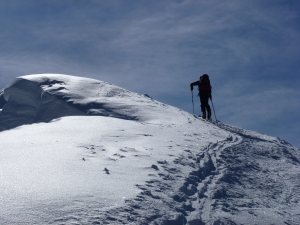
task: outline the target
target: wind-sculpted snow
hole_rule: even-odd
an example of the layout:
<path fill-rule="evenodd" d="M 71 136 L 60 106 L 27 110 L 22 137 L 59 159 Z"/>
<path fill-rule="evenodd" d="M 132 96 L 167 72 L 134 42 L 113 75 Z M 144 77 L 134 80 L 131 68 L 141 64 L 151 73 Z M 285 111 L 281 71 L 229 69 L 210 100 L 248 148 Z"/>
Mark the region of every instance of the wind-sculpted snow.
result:
<path fill-rule="evenodd" d="M 0 121 L 2 126 L 0 151 L 0 224 L 87 224 L 192 225 L 300 225 L 300 151 L 283 140 L 253 131 L 249 131 L 218 122 L 208 122 L 181 110 L 158 102 L 145 95 L 140 95 L 106 83 L 90 79 L 60 75 L 35 75 L 18 78 L 0 94 Z M 15 129 L 6 129 L 21 126 Z"/>
<path fill-rule="evenodd" d="M 142 95 L 134 93 L 113 85 L 101 81 L 85 78 L 65 75 L 45 74 L 40 75 L 29 75 L 16 78 L 0 95 L 0 105 L 2 110 L 0 114 L 0 130 L 8 129 L 22 125 L 41 122 L 48 122 L 54 119 L 65 116 L 84 115 L 89 115 L 106 116 L 131 120 L 138 120 L 140 121 L 150 119 L 147 112 L 150 111 L 156 111 L 155 107 L 163 104 L 153 100 L 147 95 Z"/>

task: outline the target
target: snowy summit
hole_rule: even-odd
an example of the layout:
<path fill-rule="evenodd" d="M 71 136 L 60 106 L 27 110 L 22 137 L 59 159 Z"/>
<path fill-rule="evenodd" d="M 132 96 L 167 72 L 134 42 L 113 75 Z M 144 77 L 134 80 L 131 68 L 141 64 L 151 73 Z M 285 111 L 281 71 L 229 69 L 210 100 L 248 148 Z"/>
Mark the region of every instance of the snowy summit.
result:
<path fill-rule="evenodd" d="M 0 224 L 132 224 L 191 225 L 262 224 L 284 224 L 295 225 L 300 223 L 300 153 L 298 149 L 277 138 L 213 121 L 209 122 L 177 108 L 158 102 L 147 95 L 138 94 L 98 80 L 64 75 L 48 74 L 20 76 L 0 92 L 0 205 Z"/>

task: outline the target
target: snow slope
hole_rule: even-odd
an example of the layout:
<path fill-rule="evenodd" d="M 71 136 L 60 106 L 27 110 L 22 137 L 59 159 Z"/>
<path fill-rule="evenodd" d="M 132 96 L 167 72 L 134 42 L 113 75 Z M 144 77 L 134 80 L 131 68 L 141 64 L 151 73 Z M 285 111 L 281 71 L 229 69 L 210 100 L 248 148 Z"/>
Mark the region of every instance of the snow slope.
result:
<path fill-rule="evenodd" d="M 0 142 L 0 224 L 192 224 L 296 224 L 300 224 L 300 154 L 298 149 L 277 138 L 216 122 L 210 123 L 181 110 L 156 101 L 147 95 L 140 95 L 101 81 L 65 75 L 44 74 L 19 77 L 0 93 Z"/>

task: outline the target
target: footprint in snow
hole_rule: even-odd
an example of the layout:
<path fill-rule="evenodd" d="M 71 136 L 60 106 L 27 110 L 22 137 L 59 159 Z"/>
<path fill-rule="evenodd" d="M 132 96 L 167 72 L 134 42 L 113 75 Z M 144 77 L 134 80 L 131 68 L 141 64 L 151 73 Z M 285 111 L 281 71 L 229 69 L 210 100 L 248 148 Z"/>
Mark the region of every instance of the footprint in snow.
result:
<path fill-rule="evenodd" d="M 104 168 L 104 171 L 107 173 L 105 174 L 110 174 L 109 170 L 106 168 Z"/>
<path fill-rule="evenodd" d="M 120 151 L 125 152 L 139 152 L 134 148 L 125 147 L 121 149 L 120 150 Z"/>
<path fill-rule="evenodd" d="M 151 167 L 152 168 L 156 170 L 159 170 L 158 166 L 157 166 L 153 164 Z"/>
<path fill-rule="evenodd" d="M 109 157 L 108 160 L 115 161 L 117 161 L 117 159 Z"/>
<path fill-rule="evenodd" d="M 116 156 L 120 158 L 125 158 L 125 156 L 120 154 L 116 154 L 118 153 L 114 154 L 113 156 Z"/>

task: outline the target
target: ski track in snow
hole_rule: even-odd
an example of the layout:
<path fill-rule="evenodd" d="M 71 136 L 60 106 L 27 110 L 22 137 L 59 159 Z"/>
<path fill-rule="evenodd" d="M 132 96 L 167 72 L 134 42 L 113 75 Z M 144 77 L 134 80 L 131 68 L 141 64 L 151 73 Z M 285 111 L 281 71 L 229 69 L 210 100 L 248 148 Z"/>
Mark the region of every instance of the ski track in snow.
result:
<path fill-rule="evenodd" d="M 293 224 L 300 224 L 299 202 L 299 160 L 285 151 L 286 143 L 278 139 L 267 137 L 263 139 L 256 134 L 250 134 L 241 129 L 218 123 L 214 123 L 231 134 L 226 140 L 210 144 L 200 149 L 196 152 L 189 150 L 189 147 L 185 148 L 181 156 L 170 162 L 166 161 L 159 161 L 151 167 L 158 171 L 159 178 L 147 180 L 145 185 L 137 185 L 142 191 L 137 197 L 126 201 L 126 206 L 106 211 L 100 218 L 101 224 L 198 224 Z M 285 178 L 281 175 L 273 172 L 287 173 L 290 169 L 285 160 L 285 153 L 287 153 L 291 164 L 295 166 L 294 173 Z M 259 170 L 268 170 L 268 175 L 261 176 Z M 250 158 L 253 151 L 262 158 Z M 291 179 L 297 179 L 298 183 L 287 182 Z M 190 173 L 185 173 L 189 167 Z M 275 177 L 268 177 L 269 173 Z M 283 189 L 288 186 L 290 190 Z M 273 183 L 276 178 L 278 183 Z M 282 157 L 282 162 L 278 163 Z M 299 152 L 295 152 L 299 156 Z M 269 165 L 265 165 L 268 161 Z"/>
<path fill-rule="evenodd" d="M 146 185 L 138 186 L 143 192 L 134 199 L 129 201 L 126 207 L 108 211 L 103 224 L 117 223 L 124 224 L 188 224 L 193 225 L 200 224 L 279 224 L 289 224 L 293 225 L 300 224 L 299 201 L 300 188 L 299 183 L 299 151 L 288 144 L 297 157 L 286 151 L 287 143 L 278 139 L 265 136 L 265 140 L 260 134 L 253 132 L 248 132 L 241 129 L 214 122 L 219 127 L 231 133 L 226 140 L 210 144 L 202 149 L 196 154 L 186 148 L 183 154 L 172 162 L 160 161 L 154 168 L 163 172 L 158 173 L 162 179 L 148 180 Z M 186 176 L 179 176 L 188 166 L 192 171 Z M 290 174 L 290 165 L 286 165 L 287 161 L 293 165 L 295 170 Z M 169 193 L 168 198 L 160 196 L 162 192 Z M 121 214 L 121 220 L 110 215 Z M 258 154 L 258 158 L 252 156 L 253 152 Z M 269 172 L 263 176 L 258 172 Z M 286 153 L 289 161 L 285 160 Z M 296 183 L 290 181 L 296 179 Z"/>
<path fill-rule="evenodd" d="M 100 81 L 57 75 L 34 75 L 16 79 L 4 92 L 0 91 L 1 119 L 0 123 L 2 143 L 0 147 L 0 187 L 1 195 L 0 224 L 89 224 L 188 225 L 300 225 L 300 151 L 282 140 L 259 133 L 224 124 L 220 122 L 203 120 L 183 111 L 156 101 L 147 95 L 140 95 Z M 23 124 L 30 124 L 10 130 L 4 130 Z M 39 122 L 51 122 L 32 125 L 32 121 Z M 97 117 L 83 116 L 89 114 Z M 66 115 L 71 117 L 60 117 Z"/>

